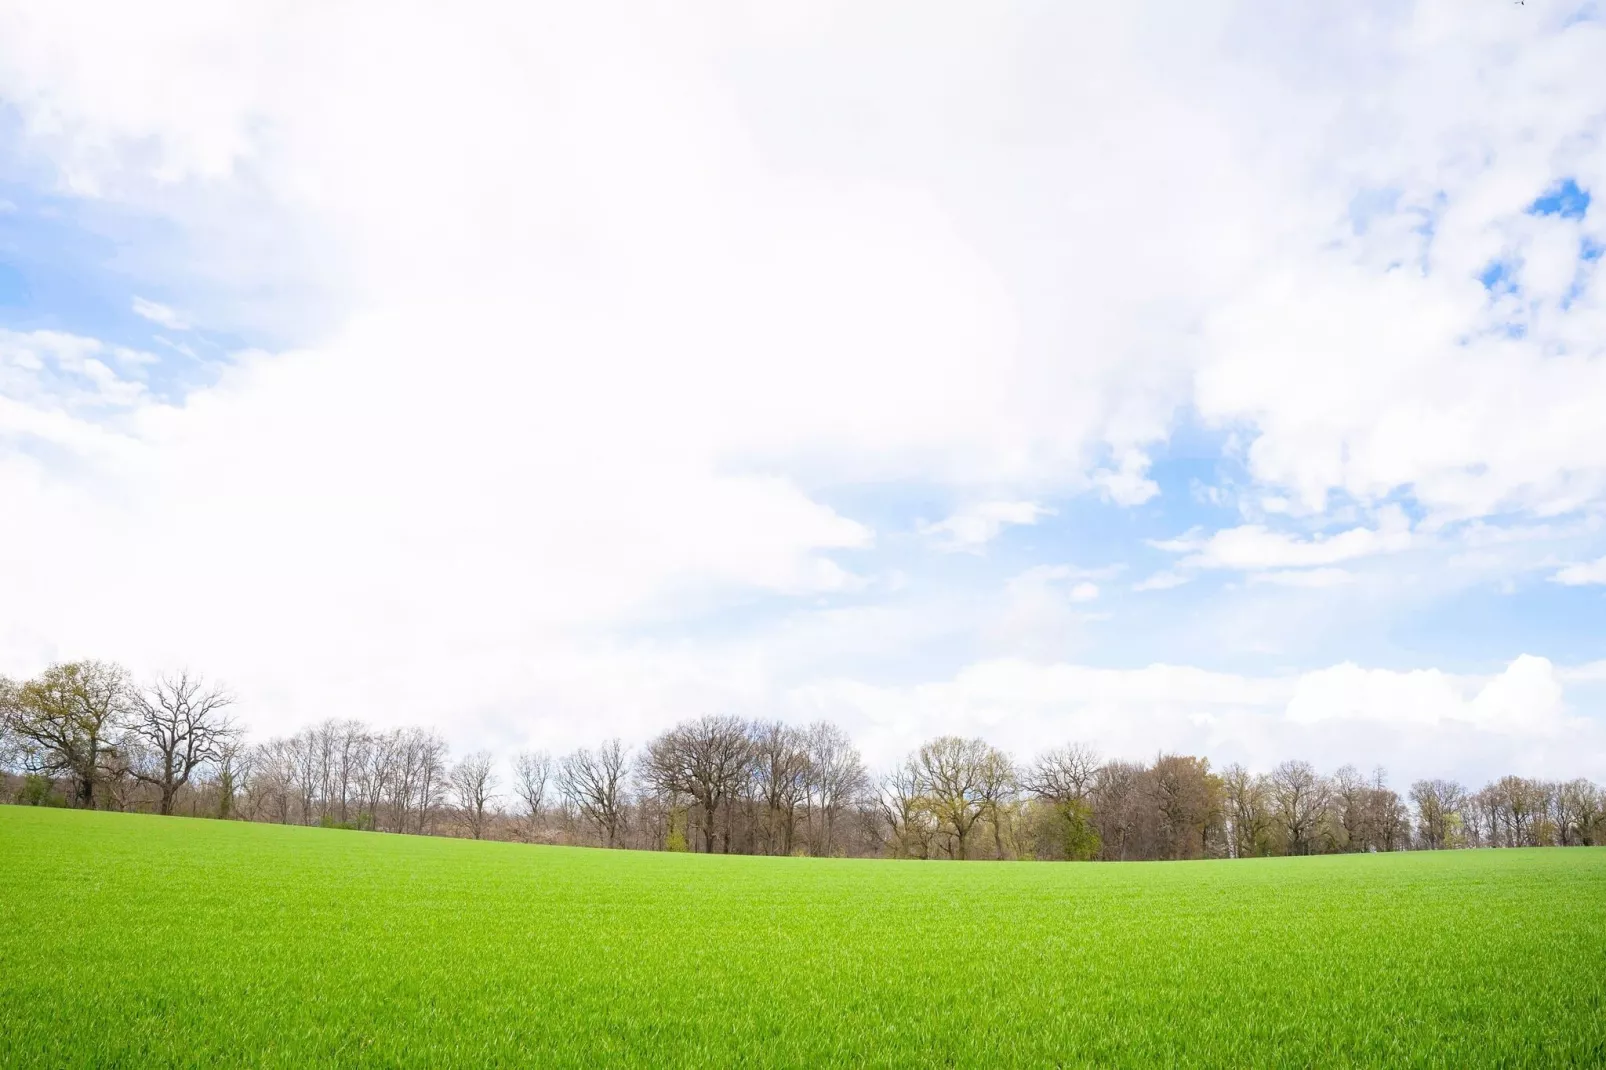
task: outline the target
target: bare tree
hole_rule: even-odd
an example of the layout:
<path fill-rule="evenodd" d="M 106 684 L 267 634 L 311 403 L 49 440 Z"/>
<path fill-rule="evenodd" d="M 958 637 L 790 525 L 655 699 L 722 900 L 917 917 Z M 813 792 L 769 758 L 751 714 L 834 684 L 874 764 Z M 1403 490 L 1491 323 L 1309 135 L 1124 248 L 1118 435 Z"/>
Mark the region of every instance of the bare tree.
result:
<path fill-rule="evenodd" d="M 956 859 L 966 858 L 969 834 L 985 811 L 988 768 L 993 749 L 982 740 L 945 736 L 928 741 L 914 753 L 913 766 L 918 776 L 921 793 L 946 838 L 949 856 Z"/>
<path fill-rule="evenodd" d="M 1341 851 L 1352 852 L 1368 850 L 1372 840 L 1369 816 L 1371 788 L 1356 766 L 1346 764 L 1338 769 L 1331 780 L 1333 808 L 1335 821 L 1335 847 Z"/>
<path fill-rule="evenodd" d="M 1093 823 L 1100 840 L 1102 857 L 1111 860 L 1126 860 L 1131 854 L 1134 828 L 1138 825 L 1140 798 L 1140 779 L 1144 769 L 1137 764 L 1124 761 L 1112 761 L 1104 763 L 1097 771 L 1090 795 L 1093 805 Z"/>
<path fill-rule="evenodd" d="M 830 856 L 836 848 L 836 825 L 839 815 L 869 793 L 869 778 L 858 751 L 846 733 L 836 725 L 822 721 L 812 725 L 806 730 L 808 792 L 807 803 L 812 815 L 818 815 L 818 822 L 811 822 L 811 852 L 817 855 Z"/>
<path fill-rule="evenodd" d="M 1021 774 L 1021 785 L 1043 803 L 1033 822 L 1039 839 L 1036 852 L 1039 857 L 1083 860 L 1097 857 L 1102 845 L 1093 823 L 1092 795 L 1101 760 L 1095 751 L 1081 744 L 1071 744 L 1043 752 Z"/>
<path fill-rule="evenodd" d="M 0 674 L 0 772 L 9 772 L 22 766 L 25 749 L 13 726 L 13 720 L 21 715 L 20 702 L 20 685 Z"/>
<path fill-rule="evenodd" d="M 996 859 L 1006 858 L 1005 838 L 1009 833 L 1008 827 L 1013 819 L 1013 806 L 1019 791 L 1019 773 L 1013 761 L 1005 752 L 989 746 L 979 762 L 979 782 L 978 793 L 981 815 L 992 826 Z"/>
<path fill-rule="evenodd" d="M 96 804 L 96 790 L 130 708 L 131 690 L 126 671 L 110 662 L 82 661 L 52 665 L 35 679 L 13 686 L 0 709 L 12 739 L 25 751 L 38 772 L 69 777 L 73 783 L 72 801 L 78 807 L 93 808 Z"/>
<path fill-rule="evenodd" d="M 217 817 L 227 820 L 235 816 L 236 798 L 242 785 L 250 780 L 253 769 L 254 750 L 243 742 L 243 737 L 237 734 L 221 746 L 216 763 L 217 773 L 218 802 Z"/>
<path fill-rule="evenodd" d="M 1071 801 L 1080 802 L 1086 801 L 1094 783 L 1101 761 L 1094 750 L 1081 744 L 1071 744 L 1044 752 L 1035 761 L 1024 777 L 1025 786 L 1041 798 L 1059 802 Z"/>
<path fill-rule="evenodd" d="M 494 793 L 498 780 L 494 773 L 491 755 L 484 750 L 466 756 L 455 765 L 449 775 L 450 789 L 474 840 L 483 838 L 486 827 L 487 810 L 491 807 L 496 797 Z"/>
<path fill-rule="evenodd" d="M 1497 845 L 1513 847 L 1540 845 L 1544 839 L 1542 825 L 1550 794 L 1548 786 L 1536 781 L 1516 776 L 1505 776 L 1484 788 L 1493 821 L 1493 832 Z"/>
<path fill-rule="evenodd" d="M 1192 756 L 1162 754 L 1143 780 L 1155 809 L 1161 857 L 1177 859 L 1203 857 L 1222 816 L 1221 780 L 1210 773 L 1208 760 Z"/>
<path fill-rule="evenodd" d="M 876 794 L 876 806 L 885 830 L 885 848 L 895 857 L 929 858 L 938 829 L 938 823 L 924 790 L 922 775 L 914 760 L 910 759 L 896 767 L 882 779 Z"/>
<path fill-rule="evenodd" d="M 1374 769 L 1368 800 L 1368 823 L 1373 839 L 1373 846 L 1378 850 L 1388 852 L 1407 849 L 1409 845 L 1410 820 L 1408 807 L 1395 791 L 1388 788 L 1386 771 L 1380 766 Z"/>
<path fill-rule="evenodd" d="M 625 804 L 625 784 L 629 766 L 626 752 L 620 740 L 614 738 L 594 750 L 582 748 L 563 758 L 559 766 L 558 785 L 564 797 L 579 809 L 598 829 L 608 847 L 616 847 L 622 826 Z"/>
<path fill-rule="evenodd" d="M 533 840 L 541 818 L 548 788 L 553 772 L 553 762 L 547 751 L 521 752 L 516 756 L 514 766 L 514 789 L 524 807 L 528 839 Z"/>
<path fill-rule="evenodd" d="M 1233 764 L 1223 769 L 1222 780 L 1231 851 L 1232 855 L 1239 858 L 1263 856 L 1270 853 L 1273 822 L 1270 787 L 1266 777 L 1250 773 L 1242 764 Z"/>
<path fill-rule="evenodd" d="M 1466 793 L 1461 785 L 1452 781 L 1435 779 L 1417 781 L 1412 786 L 1410 794 L 1418 812 L 1418 832 L 1422 846 L 1431 850 L 1456 846 L 1457 812 L 1461 806 Z"/>
<path fill-rule="evenodd" d="M 126 736 L 135 743 L 134 753 L 140 757 L 130 767 L 135 778 L 157 789 L 160 814 L 172 815 L 176 795 L 190 780 L 198 768 L 218 761 L 240 733 L 226 713 L 235 700 L 225 688 L 209 685 L 200 677 L 182 672 L 176 676 L 160 676 L 150 686 L 133 694 Z"/>
<path fill-rule="evenodd" d="M 788 854 L 792 852 L 799 808 L 808 793 L 810 759 L 804 733 L 780 722 L 753 725 L 752 740 L 754 781 L 762 803 L 761 825 L 765 852 L 771 854 Z"/>
<path fill-rule="evenodd" d="M 358 826 L 372 830 L 381 829 L 380 814 L 386 798 L 392 793 L 402 746 L 402 734 L 398 729 L 383 733 L 371 734 L 356 773 L 356 786 L 359 812 L 356 816 Z"/>
<path fill-rule="evenodd" d="M 294 761 L 290 740 L 276 737 L 252 748 L 251 763 L 252 773 L 244 792 L 247 816 L 252 820 L 268 819 L 286 825 L 291 821 L 294 787 Z"/>
<path fill-rule="evenodd" d="M 331 784 L 336 800 L 339 821 L 344 824 L 351 821 L 350 804 L 355 796 L 361 809 L 359 784 L 372 744 L 372 736 L 361 722 L 350 719 L 334 724 L 334 759 Z"/>
<path fill-rule="evenodd" d="M 712 852 L 718 842 L 729 853 L 731 842 L 728 814 L 721 842 L 719 820 L 727 802 L 748 779 L 754 750 L 747 723 L 735 717 L 710 715 L 678 725 L 650 743 L 643 765 L 643 777 L 653 789 L 667 796 L 678 792 L 692 797 L 702 810 L 702 843 L 704 852 Z"/>
<path fill-rule="evenodd" d="M 1592 846 L 1601 842 L 1600 836 L 1603 831 L 1603 809 L 1606 805 L 1599 788 L 1586 779 L 1575 779 L 1558 786 L 1556 791 L 1558 838 L 1561 846 Z"/>
<path fill-rule="evenodd" d="M 301 823 L 309 825 L 320 818 L 322 777 L 319 759 L 320 742 L 318 728 L 306 728 L 289 739 L 289 752 L 293 781 L 296 788 Z"/>
<path fill-rule="evenodd" d="M 409 728 L 400 733 L 396 743 L 395 774 L 391 779 L 391 803 L 396 831 L 407 832 L 410 827 L 421 833 L 427 833 L 444 787 L 448 746 L 438 735 L 418 728 Z"/>
<path fill-rule="evenodd" d="M 1285 761 L 1271 773 L 1270 784 L 1277 818 L 1287 839 L 1287 854 L 1300 855 L 1311 853 L 1314 836 L 1325 814 L 1328 801 L 1328 788 L 1307 761 Z"/>

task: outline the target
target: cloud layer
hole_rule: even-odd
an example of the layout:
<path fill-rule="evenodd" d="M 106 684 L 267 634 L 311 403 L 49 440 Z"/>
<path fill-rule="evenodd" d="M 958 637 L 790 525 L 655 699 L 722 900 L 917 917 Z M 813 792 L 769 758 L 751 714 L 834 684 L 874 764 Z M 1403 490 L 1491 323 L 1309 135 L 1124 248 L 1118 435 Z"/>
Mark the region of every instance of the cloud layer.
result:
<path fill-rule="evenodd" d="M 566 744 L 720 706 L 755 712 L 836 711 L 890 749 L 940 729 L 1006 732 L 1023 741 L 1074 729 L 1109 743 L 1250 749 L 1249 726 L 1292 751 L 1387 713 L 1403 755 L 1462 732 L 1492 739 L 1571 716 L 1515 632 L 1493 684 L 1355 669 L 1339 646 L 1302 676 L 1080 666 L 1090 634 L 1122 614 L 1113 572 L 1092 574 L 1068 502 L 1095 502 L 1123 517 L 1164 506 L 1157 466 L 1185 424 L 1225 440 L 1218 463 L 1241 471 L 1241 517 L 1155 537 L 1118 533 L 1122 555 L 1163 551 L 1129 586 L 1152 600 L 1193 595 L 1211 573 L 1290 598 L 1321 599 L 1408 559 L 1436 585 L 1457 583 L 1449 554 L 1494 553 L 1481 531 L 1558 524 L 1519 566 L 1506 556 L 1477 575 L 1549 568 L 1561 587 L 1600 582 L 1596 539 L 1606 495 L 1604 218 L 1589 194 L 1606 188 L 1603 27 L 1543 12 L 1431 2 L 1318 24 L 1297 13 L 926 9 L 900 17 L 839 5 L 637 12 L 625 23 L 589 9 L 344 7 L 42 5 L 0 13 L 0 99 L 15 122 L 6 157 L 42 191 L 146 224 L 127 242 L 124 310 L 172 332 L 198 325 L 252 339 L 198 379 L 93 332 L 0 330 L 0 496 L 23 522 L 0 525 L 0 670 L 26 673 L 51 658 L 101 653 L 149 668 L 185 661 L 232 680 L 266 729 L 346 713 Z M 1144 664 L 1180 653 L 1132 646 L 1111 664 Z M 930 565 L 919 547 L 969 551 Z"/>

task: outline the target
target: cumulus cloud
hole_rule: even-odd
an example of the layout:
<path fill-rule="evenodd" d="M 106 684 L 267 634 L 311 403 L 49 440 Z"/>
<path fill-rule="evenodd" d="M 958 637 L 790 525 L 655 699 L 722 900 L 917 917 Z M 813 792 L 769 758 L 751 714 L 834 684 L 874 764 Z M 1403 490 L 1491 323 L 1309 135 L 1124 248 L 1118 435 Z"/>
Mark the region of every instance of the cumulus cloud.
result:
<path fill-rule="evenodd" d="M 1093 472 L 1092 483 L 1117 504 L 1128 506 L 1141 505 L 1159 494 L 1159 485 L 1147 477 L 1149 462 L 1146 455 L 1136 450 L 1129 450 L 1124 453 L 1118 466 Z"/>
<path fill-rule="evenodd" d="M 1606 276 L 1592 251 L 1600 248 L 1603 218 L 1597 210 L 1565 214 L 1540 207 L 1540 195 L 1568 180 L 1598 196 L 1606 187 L 1598 140 L 1606 129 L 1606 114 L 1592 104 L 1606 88 L 1596 57 L 1606 44 L 1606 28 L 1596 19 L 1512 19 L 1490 9 L 1471 14 L 1453 4 L 1420 3 L 1379 22 L 1333 24 L 1319 63 L 1297 80 L 1334 89 L 1366 64 L 1367 101 L 1349 94 L 1319 124 L 1327 165 L 1310 192 L 1329 216 L 1306 219 L 1309 237 L 1325 229 L 1326 247 L 1267 258 L 1263 270 L 1209 315 L 1195 401 L 1206 419 L 1254 426 L 1246 460 L 1257 479 L 1289 490 L 1310 510 L 1321 510 L 1334 490 L 1372 503 L 1406 487 L 1436 523 L 1513 509 L 1558 514 L 1599 498 L 1606 483 L 1606 452 L 1588 414 L 1606 389 L 1600 326 L 1606 313 Z M 1375 101 L 1387 101 L 1388 122 L 1368 121 Z"/>
<path fill-rule="evenodd" d="M 1123 6 L 1018 16 L 973 8 L 933 9 L 898 34 L 850 4 L 794 18 L 766 11 L 639 12 L 634 34 L 588 6 L 366 7 L 31 5 L 0 12 L 0 95 L 55 195 L 102 201 L 174 238 L 174 248 L 128 252 L 175 309 L 136 298 L 134 311 L 170 329 L 243 317 L 244 295 L 281 291 L 266 350 L 234 353 L 215 383 L 154 397 L 142 356 L 81 332 L 0 335 L 0 500 L 33 523 L 0 525 L 0 669 L 26 673 L 51 657 L 99 654 L 148 668 L 188 662 L 230 679 L 271 728 L 339 711 L 536 732 L 634 730 L 718 702 L 764 709 L 811 691 L 753 668 L 754 653 L 702 655 L 669 638 L 732 606 L 818 611 L 811 635 L 845 623 L 833 598 L 879 592 L 863 560 L 909 520 L 881 521 L 846 487 L 936 488 L 935 499 L 975 503 L 927 529 L 943 546 L 972 551 L 1075 494 L 1135 508 L 1155 500 L 1159 457 L 1181 413 L 1230 437 L 1270 521 L 1163 542 L 1180 560 L 1136 587 L 1175 587 L 1193 569 L 1238 569 L 1276 583 L 1322 583 L 1349 563 L 1414 549 L 1457 518 L 1598 508 L 1606 489 L 1598 422 L 1604 273 L 1579 251 L 1602 244 L 1600 213 L 1536 215 L 1530 202 L 1565 176 L 1601 190 L 1600 25 L 1429 0 L 1367 19 L 1322 21 L 1319 48 L 1306 13 L 1199 7 L 1163 19 Z M 1077 705 L 1140 741 L 1234 703 L 1183 702 L 1183 689 L 1247 696 L 1286 685 L 1172 668 L 1173 700 Z M 1011 587 L 1019 648 L 1055 655 L 1102 578 L 1065 571 Z M 1009 680 L 1120 690 L 1097 670 L 980 669 L 932 692 L 975 731 L 1004 708 L 979 699 Z M 899 709 L 901 740 L 949 720 L 876 681 L 892 658 L 871 605 L 846 632 L 865 652 L 865 678 L 832 686 Z M 899 678 L 946 679 L 957 671 L 951 653 Z M 1382 503 L 1408 493 L 1423 506 L 1422 525 Z M 1330 517 L 1340 499 L 1371 522 Z"/>
<path fill-rule="evenodd" d="M 1344 569 L 1327 567 L 1307 569 L 1286 569 L 1255 573 L 1249 578 L 1256 583 L 1268 583 L 1283 586 L 1309 588 L 1322 588 L 1343 585 L 1354 581 L 1354 574 Z"/>
<path fill-rule="evenodd" d="M 1606 584 L 1606 556 L 1592 562 L 1580 563 L 1567 566 L 1557 571 L 1553 578 L 1555 582 L 1570 586 Z"/>
<path fill-rule="evenodd" d="M 146 402 L 148 397 L 142 378 L 144 366 L 155 361 L 149 354 L 86 337 L 55 331 L 14 332 L 0 328 L 0 440 L 44 442 L 52 446 L 96 452 L 112 439 L 102 422 L 109 413 L 126 413 Z"/>
<path fill-rule="evenodd" d="M 1387 765 L 1398 783 L 1456 768 L 1473 778 L 1512 770 L 1597 776 L 1606 761 L 1606 735 L 1598 723 L 1578 718 L 1566 700 L 1564 674 L 1544 658 L 1522 655 L 1493 676 L 1460 676 L 1436 671 L 1365 669 L 1348 663 L 1300 674 L 1260 677 L 1160 664 L 1127 670 L 1003 659 L 972 664 L 951 679 L 909 687 L 873 687 L 836 681 L 797 690 L 791 701 L 859 723 L 877 758 L 891 761 L 911 739 L 933 731 L 981 732 L 1022 755 L 1068 740 L 1090 743 L 1106 755 L 1149 759 L 1157 749 L 1207 754 L 1219 762 L 1243 761 L 1261 770 L 1289 757 L 1305 758 L 1328 770 L 1346 762 Z"/>
<path fill-rule="evenodd" d="M 978 553 L 1009 525 L 1034 525 L 1040 518 L 1054 514 L 1052 510 L 1030 501 L 995 501 L 978 504 L 959 511 L 939 522 L 920 525 L 921 533 L 935 538 L 939 547 L 945 550 Z"/>
<path fill-rule="evenodd" d="M 1191 581 L 1189 576 L 1172 570 L 1163 570 L 1152 574 L 1144 579 L 1133 584 L 1131 590 L 1139 592 L 1157 590 L 1169 590 L 1186 584 Z"/>
<path fill-rule="evenodd" d="M 1194 568 L 1252 570 L 1320 567 L 1369 556 L 1400 552 L 1411 547 L 1413 538 L 1408 522 L 1400 508 L 1392 506 L 1381 510 L 1377 528 L 1356 527 L 1333 535 L 1318 534 L 1307 539 L 1256 524 L 1221 530 L 1209 535 L 1194 533 L 1173 539 L 1155 541 L 1152 545 L 1159 549 L 1182 554 L 1180 566 Z"/>

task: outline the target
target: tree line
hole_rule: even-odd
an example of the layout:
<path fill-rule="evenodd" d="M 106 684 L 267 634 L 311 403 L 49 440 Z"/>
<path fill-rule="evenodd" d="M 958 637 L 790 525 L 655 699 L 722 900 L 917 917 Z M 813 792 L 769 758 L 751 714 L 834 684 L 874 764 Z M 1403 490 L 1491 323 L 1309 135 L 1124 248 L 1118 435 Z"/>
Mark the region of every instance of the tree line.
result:
<path fill-rule="evenodd" d="M 1455 848 L 1606 844 L 1606 792 L 1585 778 L 1556 782 L 1506 775 L 1477 790 L 1443 779 L 1416 780 L 1402 797 L 1379 768 L 1366 775 L 1347 764 L 1327 775 L 1299 760 L 1257 774 L 1235 763 L 1216 770 L 1204 757 L 1162 753 L 1149 762 L 1104 758 L 1082 744 L 1055 747 L 1023 762 L 980 739 L 945 736 L 927 741 L 889 769 L 874 776 L 845 731 L 826 721 L 804 726 L 712 714 L 683 721 L 636 748 L 614 739 L 559 755 L 537 750 L 511 754 L 503 767 L 485 750 L 453 758 L 442 736 L 423 727 L 378 730 L 352 719 L 332 719 L 283 737 L 250 742 L 230 715 L 236 702 L 229 691 L 188 673 L 138 683 L 116 664 L 85 661 L 53 665 L 31 680 L 0 679 L 0 796 L 10 802 L 547 843 L 714 853 L 955 859 L 1122 860 L 1221 858 Z"/>

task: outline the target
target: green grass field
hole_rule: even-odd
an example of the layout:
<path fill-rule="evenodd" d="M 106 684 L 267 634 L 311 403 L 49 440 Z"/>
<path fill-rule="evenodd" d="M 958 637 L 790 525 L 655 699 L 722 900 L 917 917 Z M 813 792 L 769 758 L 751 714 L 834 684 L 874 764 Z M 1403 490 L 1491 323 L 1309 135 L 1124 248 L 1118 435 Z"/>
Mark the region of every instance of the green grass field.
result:
<path fill-rule="evenodd" d="M 1169 864 L 928 863 L 692 856 L 555 848 L 0 806 L 0 1057 L 7 1065 L 136 1066 L 180 1064 L 577 1065 L 1606 1065 L 1606 849 L 1459 852 Z"/>

